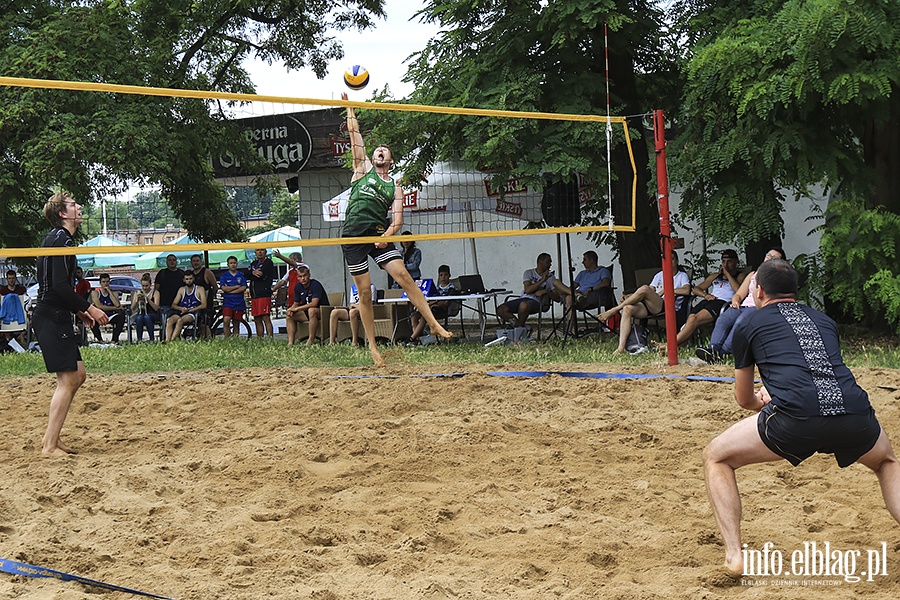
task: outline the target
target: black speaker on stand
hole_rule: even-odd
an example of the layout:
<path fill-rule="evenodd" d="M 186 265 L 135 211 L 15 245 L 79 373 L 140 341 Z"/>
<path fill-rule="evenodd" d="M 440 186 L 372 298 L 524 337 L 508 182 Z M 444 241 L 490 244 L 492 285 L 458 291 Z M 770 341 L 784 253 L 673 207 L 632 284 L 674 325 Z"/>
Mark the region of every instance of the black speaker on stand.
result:
<path fill-rule="evenodd" d="M 541 207 L 544 220 L 549 227 L 564 227 L 577 225 L 581 223 L 581 215 L 579 197 L 579 187 L 577 179 L 569 182 L 560 181 L 547 184 L 544 188 Z"/>

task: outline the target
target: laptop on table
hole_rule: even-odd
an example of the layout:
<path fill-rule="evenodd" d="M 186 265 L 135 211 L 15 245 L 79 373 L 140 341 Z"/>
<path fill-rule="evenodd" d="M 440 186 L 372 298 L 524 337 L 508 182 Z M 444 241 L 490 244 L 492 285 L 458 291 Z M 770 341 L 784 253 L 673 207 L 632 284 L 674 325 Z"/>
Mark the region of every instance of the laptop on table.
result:
<path fill-rule="evenodd" d="M 481 274 L 476 274 L 474 275 L 462 275 L 458 277 L 459 285 L 459 294 L 462 295 L 485 293 L 487 291 L 484 286 Z"/>

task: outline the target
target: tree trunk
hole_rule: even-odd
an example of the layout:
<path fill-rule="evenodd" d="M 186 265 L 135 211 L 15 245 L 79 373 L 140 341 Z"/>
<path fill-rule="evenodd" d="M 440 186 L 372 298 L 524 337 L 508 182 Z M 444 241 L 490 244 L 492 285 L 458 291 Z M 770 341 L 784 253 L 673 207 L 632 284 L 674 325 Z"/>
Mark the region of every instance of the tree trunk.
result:
<path fill-rule="evenodd" d="M 638 121 L 633 120 L 629 122 L 631 132 L 637 132 L 640 138 L 631 140 L 637 172 L 636 233 L 616 233 L 619 252 L 619 260 L 623 275 L 622 289 L 632 289 L 636 288 L 635 270 L 661 266 L 658 204 L 654 193 L 652 197 L 648 191 L 651 179 L 650 156 L 654 153 L 652 135 L 637 126 Z M 635 75 L 635 68 L 629 48 L 610 50 L 610 82 L 613 101 L 620 109 L 619 114 L 643 114 L 654 107 L 642 106 Z M 623 147 L 618 150 L 619 156 L 611 161 L 618 179 L 613 181 L 614 208 L 618 225 L 631 220 L 632 169 Z"/>
<path fill-rule="evenodd" d="M 888 116 L 886 121 L 871 120 L 862 135 L 865 162 L 875 173 L 874 189 L 868 207 L 882 207 L 892 213 L 900 214 L 900 154 L 900 88 L 894 86 L 889 101 Z"/>

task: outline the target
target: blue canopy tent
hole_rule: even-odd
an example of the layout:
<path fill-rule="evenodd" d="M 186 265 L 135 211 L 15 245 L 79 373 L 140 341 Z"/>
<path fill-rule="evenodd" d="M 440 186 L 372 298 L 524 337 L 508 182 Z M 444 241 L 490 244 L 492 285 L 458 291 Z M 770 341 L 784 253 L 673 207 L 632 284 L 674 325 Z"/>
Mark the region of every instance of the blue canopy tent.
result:
<path fill-rule="evenodd" d="M 185 235 L 167 244 L 174 247 L 170 250 L 149 252 L 139 256 L 134 263 L 135 268 L 139 270 L 148 270 L 166 268 L 166 257 L 169 253 L 177 256 L 179 268 L 186 268 L 190 266 L 190 256 L 198 253 L 203 255 L 202 251 L 177 251 L 177 246 L 183 244 L 194 244 L 201 243 L 187 235 Z M 208 267 L 213 268 L 226 268 L 228 256 L 235 255 L 238 259 L 238 267 L 243 268 L 248 267 L 255 258 L 255 253 L 253 249 L 245 250 L 209 250 L 208 255 Z M 295 243 L 303 238 L 300 230 L 295 227 L 285 226 L 250 237 L 250 242 L 263 242 L 267 243 L 283 241 L 287 243 Z M 302 252 L 302 246 L 292 245 L 276 248 L 286 256 L 292 252 Z M 277 264 L 284 264 L 278 259 L 273 257 L 273 261 Z"/>
<path fill-rule="evenodd" d="M 276 229 L 258 234 L 250 237 L 250 242 L 278 242 L 295 243 L 302 240 L 302 234 L 298 228 L 291 226 L 283 226 Z M 290 245 L 276 248 L 279 252 L 286 256 L 293 252 L 298 252 L 302 254 L 303 248 L 298 245 Z M 246 256 L 249 262 L 255 259 L 255 250 L 246 250 Z M 280 259 L 273 257 L 273 261 L 277 263 L 281 263 Z"/>
<path fill-rule="evenodd" d="M 142 255 L 138 253 L 124 251 L 129 245 L 124 242 L 103 235 L 98 235 L 80 245 L 84 247 L 123 247 L 122 253 L 84 254 L 77 255 L 77 264 L 85 270 L 121 266 L 132 266 Z"/>
<path fill-rule="evenodd" d="M 135 268 L 139 270 L 146 270 L 166 268 L 166 257 L 170 254 L 177 256 L 179 268 L 186 268 L 190 266 L 190 257 L 195 254 L 203 255 L 203 251 L 178 251 L 176 247 L 171 250 L 161 251 L 151 251 L 140 256 L 135 263 Z M 239 266 L 244 267 L 248 266 L 249 262 L 241 251 L 227 250 L 210 250 L 208 254 L 208 266 L 212 268 L 225 267 L 228 256 L 235 255 L 239 261 Z M 169 245 L 176 246 L 182 244 L 194 244 L 203 243 L 193 239 L 187 234 L 173 241 Z"/>

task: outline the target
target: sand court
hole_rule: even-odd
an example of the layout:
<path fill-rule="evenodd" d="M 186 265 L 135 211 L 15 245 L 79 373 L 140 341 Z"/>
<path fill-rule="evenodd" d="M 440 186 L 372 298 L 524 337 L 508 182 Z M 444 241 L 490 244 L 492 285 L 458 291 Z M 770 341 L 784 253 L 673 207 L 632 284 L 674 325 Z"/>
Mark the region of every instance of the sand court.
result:
<path fill-rule="evenodd" d="M 0 556 L 179 599 L 610 598 L 847 598 L 859 595 L 886 600 L 900 597 L 900 529 L 883 506 L 876 477 L 861 465 L 839 470 L 831 457 L 816 456 L 794 470 L 786 461 L 737 472 L 744 501 L 744 542 L 756 549 L 768 542 L 786 555 L 812 541 L 849 551 L 886 547 L 887 574 L 853 584 L 837 577 L 754 577 L 756 585 L 725 587 L 717 569 L 724 555 L 703 487 L 701 449 L 713 436 L 746 414 L 734 402 L 730 383 L 685 378 L 689 375 L 728 377 L 734 372 L 726 367 L 669 367 L 627 372 L 677 375 L 673 378 L 496 377 L 487 372 L 524 369 L 453 364 L 440 367 L 392 366 L 385 370 L 288 368 L 136 375 L 89 375 L 66 422 L 62 438 L 80 454 L 59 460 L 37 457 L 54 380 L 48 376 L 0 380 L 6 399 L 0 411 Z M 92 589 L 73 583 L 0 574 L 0 598 L 66 600 L 131 596 Z M 900 371 L 858 368 L 854 373 L 867 391 L 888 434 L 900 441 Z M 553 365 L 554 371 L 622 373 L 620 365 Z M 841 581 L 810 590 L 808 581 Z"/>

